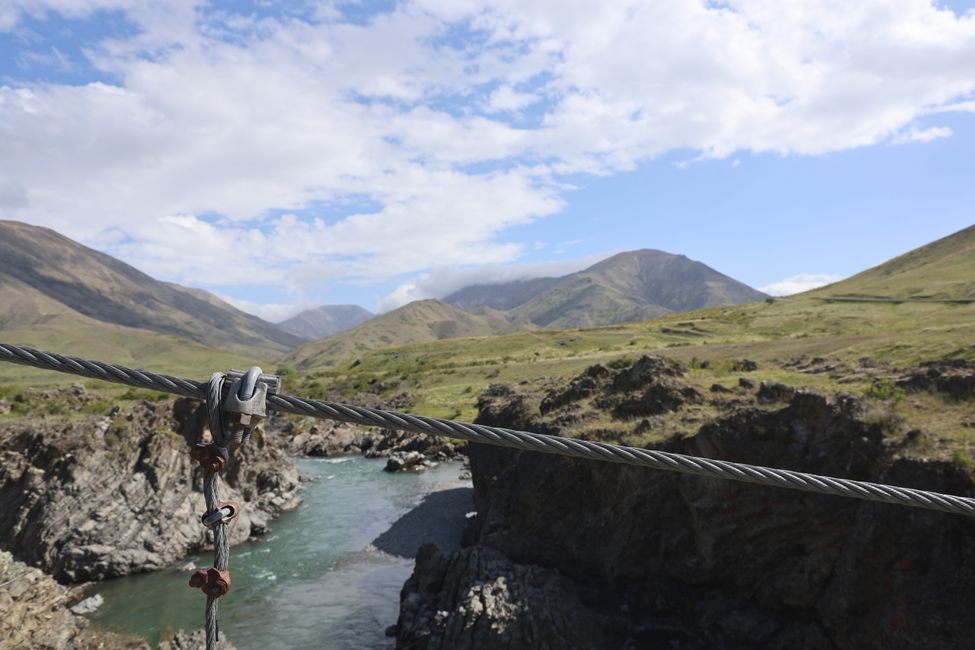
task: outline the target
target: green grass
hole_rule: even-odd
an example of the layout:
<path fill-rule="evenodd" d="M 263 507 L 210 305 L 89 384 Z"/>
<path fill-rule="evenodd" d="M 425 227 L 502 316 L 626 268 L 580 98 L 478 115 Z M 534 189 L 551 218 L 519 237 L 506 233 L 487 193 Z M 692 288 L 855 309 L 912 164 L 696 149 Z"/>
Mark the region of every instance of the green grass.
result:
<path fill-rule="evenodd" d="M 457 339 L 389 347 L 362 354 L 354 368 L 349 358 L 331 367 L 313 370 L 295 379 L 298 388 L 312 384 L 334 395 L 347 395 L 361 390 L 388 394 L 406 390 L 417 396 L 416 412 L 445 417 L 458 410 L 466 416 L 473 414 L 477 395 L 490 383 L 511 383 L 574 375 L 593 363 L 610 363 L 647 353 L 662 354 L 694 366 L 706 360 L 710 368 L 692 371 L 702 385 L 713 383 L 736 384 L 741 372 L 734 369 L 734 362 L 746 358 L 759 362 L 761 379 L 780 381 L 794 386 L 836 390 L 837 382 L 825 375 L 811 375 L 781 367 L 783 362 L 802 355 L 827 357 L 852 362 L 867 356 L 904 368 L 947 355 L 975 358 L 975 306 L 932 303 L 829 303 L 811 295 L 672 315 L 651 321 L 583 330 L 537 331 L 500 336 Z M 843 384 L 845 390 L 865 392 L 871 383 L 868 379 Z"/>
<path fill-rule="evenodd" d="M 256 359 L 215 349 L 171 335 L 164 335 L 137 329 L 98 323 L 73 322 L 64 326 L 52 324 L 37 328 L 0 331 L 0 342 L 22 345 L 42 350 L 145 369 L 160 373 L 205 380 L 213 371 L 234 368 L 246 368 L 255 364 L 267 368 L 274 366 L 266 360 Z M 8 363 L 0 363 L 0 385 L 60 385 L 77 381 L 87 385 L 89 380 L 35 368 Z"/>
<path fill-rule="evenodd" d="M 927 301 L 975 301 L 975 225 L 950 236 L 909 252 L 875 268 L 870 269 L 844 281 L 814 292 L 819 295 L 868 300 L 889 299 Z"/>

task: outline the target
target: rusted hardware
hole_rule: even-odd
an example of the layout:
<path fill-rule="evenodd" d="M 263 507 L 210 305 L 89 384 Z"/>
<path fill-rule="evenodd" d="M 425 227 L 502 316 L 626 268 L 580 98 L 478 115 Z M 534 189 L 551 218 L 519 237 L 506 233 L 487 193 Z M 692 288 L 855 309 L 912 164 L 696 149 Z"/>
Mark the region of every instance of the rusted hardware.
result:
<path fill-rule="evenodd" d="M 213 444 L 197 443 L 190 447 L 190 455 L 194 460 L 198 461 L 205 470 L 212 472 L 219 472 L 224 469 L 229 458 L 229 452 L 225 449 Z"/>
<path fill-rule="evenodd" d="M 217 509 L 201 516 L 201 521 L 203 525 L 209 528 L 221 521 L 225 524 L 230 524 L 238 515 L 240 511 L 240 506 L 238 502 L 234 501 L 220 501 Z"/>
<path fill-rule="evenodd" d="M 220 571 L 214 568 L 199 569 L 192 575 L 189 581 L 189 586 L 193 588 L 198 588 L 211 597 L 216 598 L 226 594 L 230 590 L 232 583 L 229 571 L 226 570 Z"/>

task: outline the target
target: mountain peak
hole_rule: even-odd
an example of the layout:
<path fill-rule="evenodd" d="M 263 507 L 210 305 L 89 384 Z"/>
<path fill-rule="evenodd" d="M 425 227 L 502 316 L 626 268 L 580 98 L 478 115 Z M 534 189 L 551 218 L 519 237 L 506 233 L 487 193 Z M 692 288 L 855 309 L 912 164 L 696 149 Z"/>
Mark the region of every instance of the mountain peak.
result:
<path fill-rule="evenodd" d="M 373 317 L 372 313 L 357 305 L 323 305 L 302 312 L 277 324 L 280 328 L 299 336 L 314 340 L 335 334 L 355 326 Z"/>

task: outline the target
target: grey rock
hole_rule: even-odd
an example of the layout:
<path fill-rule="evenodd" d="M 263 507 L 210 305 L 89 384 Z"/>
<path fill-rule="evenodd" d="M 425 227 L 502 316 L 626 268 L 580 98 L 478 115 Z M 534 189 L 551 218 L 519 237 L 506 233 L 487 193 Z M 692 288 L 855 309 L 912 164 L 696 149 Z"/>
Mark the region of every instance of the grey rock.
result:
<path fill-rule="evenodd" d="M 205 630 L 198 629 L 189 634 L 183 630 L 179 630 L 174 633 L 172 638 L 163 640 L 158 646 L 157 650 L 206 650 L 206 641 Z M 235 646 L 228 640 L 225 634 L 221 630 L 219 641 L 219 646 L 220 650 L 235 650 Z"/>
<path fill-rule="evenodd" d="M 15 650 L 26 649 L 60 650 L 86 650 L 90 648 L 100 648 L 106 650 L 150 650 L 149 644 L 143 640 L 92 629 L 85 617 L 73 613 L 66 606 L 78 598 L 71 590 L 61 585 L 38 569 L 15 560 L 8 552 L 0 551 L 0 623 L 0 648 Z"/>
<path fill-rule="evenodd" d="M 579 460 L 473 444 L 469 448 L 477 515 L 469 520 L 462 551 L 446 554 L 420 552 L 414 575 L 403 589 L 397 637 L 398 648 L 494 647 L 743 648 L 958 648 L 970 646 L 971 604 L 975 598 L 975 556 L 968 541 L 975 536 L 975 522 L 967 518 L 923 510 Z M 963 495 L 975 494 L 973 478 L 964 468 L 950 462 L 905 458 L 879 428 L 865 420 L 862 403 L 842 394 L 832 399 L 799 390 L 783 409 L 744 406 L 689 436 L 669 440 L 659 447 L 673 452 Z M 496 390 L 494 397 L 483 396 L 479 423 L 516 428 L 525 420 L 540 429 L 550 424 L 535 412 L 503 404 L 520 396 Z M 557 585 L 558 599 L 524 595 L 525 572 L 542 566 L 548 574 L 532 583 Z M 546 627 L 548 619 L 582 627 L 580 644 L 566 643 L 559 630 Z"/>
<path fill-rule="evenodd" d="M 423 455 L 415 451 L 407 452 L 396 452 L 389 456 L 384 471 L 390 472 L 407 471 L 417 471 L 425 468 Z"/>
<path fill-rule="evenodd" d="M 93 613 L 104 604 L 104 599 L 100 594 L 96 594 L 93 596 L 86 598 L 77 604 L 71 607 L 70 610 L 73 614 L 85 615 Z"/>
<path fill-rule="evenodd" d="M 588 648 L 619 647 L 582 604 L 581 589 L 555 571 L 536 566 L 517 565 L 495 550 L 477 546 L 453 554 L 444 554 L 435 546 L 428 544 L 419 549 L 414 573 L 404 586 L 401 596 L 401 611 L 395 630 L 398 648 L 485 650 L 517 648 Z"/>
<path fill-rule="evenodd" d="M 202 491 L 202 468 L 188 456 L 188 445 L 202 434 L 205 413 L 199 401 L 179 400 L 175 402 L 142 402 L 113 417 L 96 416 L 73 422 L 64 418 L 9 423 L 0 429 L 0 538 L 0 542 L 18 556 L 68 583 L 95 580 L 164 568 L 188 554 L 210 547 L 208 532 L 198 521 L 205 508 Z M 244 542 L 254 531 L 251 518 L 261 523 L 300 503 L 298 472 L 283 446 L 257 432 L 221 476 L 221 498 L 241 501 L 243 511 L 230 529 L 231 543 Z M 264 522 L 256 530 L 266 530 Z"/>
<path fill-rule="evenodd" d="M 770 403 L 775 402 L 786 402 L 792 399 L 796 393 L 795 389 L 780 382 L 770 381 L 762 381 L 757 394 L 757 399 L 762 402 Z"/>

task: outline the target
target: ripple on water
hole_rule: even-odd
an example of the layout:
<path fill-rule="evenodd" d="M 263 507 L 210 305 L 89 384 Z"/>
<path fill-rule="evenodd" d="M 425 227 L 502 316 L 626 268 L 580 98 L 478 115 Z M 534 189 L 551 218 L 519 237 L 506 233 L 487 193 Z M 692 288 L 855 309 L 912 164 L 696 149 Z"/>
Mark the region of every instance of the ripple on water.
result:
<path fill-rule="evenodd" d="M 417 534 L 400 520 L 436 488 L 471 486 L 456 479 L 461 467 L 456 463 L 446 463 L 422 473 L 392 474 L 381 471 L 384 460 L 353 457 L 297 460 L 300 470 L 314 478 L 336 479 L 306 483 L 303 506 L 273 522 L 274 534 L 262 540 L 235 547 L 231 556 L 234 591 L 220 603 L 221 628 L 239 650 L 274 647 L 359 649 L 392 647 L 383 631 L 397 619 L 399 590 L 413 568 L 411 545 L 426 538 L 457 536 L 469 505 L 460 511 L 451 533 L 432 529 L 446 525 L 444 520 L 415 521 L 431 535 Z M 172 568 L 162 571 L 99 583 L 91 591 L 105 596 L 105 603 L 93 617 L 98 624 L 149 636 L 154 642 L 169 629 L 201 627 L 204 596 L 187 588 L 188 574 Z M 371 544 L 391 541 L 388 532 L 397 522 L 395 556 Z M 189 559 L 199 566 L 209 566 L 210 556 L 196 555 Z"/>

